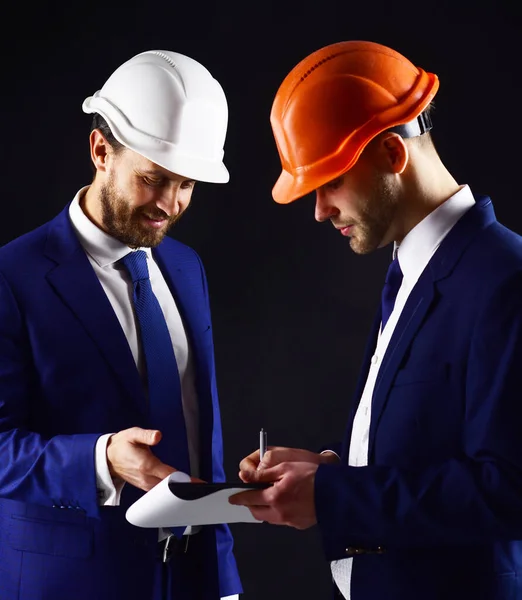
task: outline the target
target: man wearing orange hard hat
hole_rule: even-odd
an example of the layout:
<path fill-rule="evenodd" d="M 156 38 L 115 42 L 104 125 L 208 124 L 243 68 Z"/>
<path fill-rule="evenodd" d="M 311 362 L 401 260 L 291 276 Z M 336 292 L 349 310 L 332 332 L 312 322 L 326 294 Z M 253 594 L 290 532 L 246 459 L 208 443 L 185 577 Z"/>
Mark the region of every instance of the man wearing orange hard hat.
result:
<path fill-rule="evenodd" d="M 311 54 L 292 69 L 279 88 L 272 107 L 271 122 L 283 170 L 272 191 L 275 202 L 286 204 L 315 191 L 315 219 L 332 223 L 356 253 L 364 254 L 390 244 L 394 253 L 383 288 L 381 306 L 374 320 L 343 443 L 318 453 L 302 449 L 269 447 L 261 462 L 258 451 L 243 459 L 240 466 L 243 481 L 275 482 L 270 488 L 235 495 L 233 503 L 247 505 L 257 519 L 303 529 L 318 524 L 338 596 L 353 600 L 504 600 L 522 597 L 522 487 L 522 238 L 497 222 L 490 197 L 475 195 L 468 185 L 460 185 L 442 163 L 431 138 L 430 107 L 439 85 L 437 76 L 417 67 L 396 51 L 372 42 L 350 41 L 333 44 Z"/>

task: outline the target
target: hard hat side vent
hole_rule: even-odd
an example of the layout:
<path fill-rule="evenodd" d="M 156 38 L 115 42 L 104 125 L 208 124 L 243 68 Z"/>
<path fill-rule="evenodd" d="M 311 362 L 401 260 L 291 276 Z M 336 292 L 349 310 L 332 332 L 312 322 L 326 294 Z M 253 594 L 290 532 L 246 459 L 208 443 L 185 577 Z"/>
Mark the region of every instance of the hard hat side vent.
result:
<path fill-rule="evenodd" d="M 332 59 L 344 53 L 342 52 L 338 52 L 327 56 L 315 64 L 311 67 L 301 76 L 300 81 L 301 82 L 305 80 L 313 71 L 323 64 Z"/>
<path fill-rule="evenodd" d="M 171 67 L 176 68 L 176 64 L 173 59 L 164 53 L 157 51 L 153 51 L 152 54 L 154 54 L 159 57 L 165 60 Z"/>

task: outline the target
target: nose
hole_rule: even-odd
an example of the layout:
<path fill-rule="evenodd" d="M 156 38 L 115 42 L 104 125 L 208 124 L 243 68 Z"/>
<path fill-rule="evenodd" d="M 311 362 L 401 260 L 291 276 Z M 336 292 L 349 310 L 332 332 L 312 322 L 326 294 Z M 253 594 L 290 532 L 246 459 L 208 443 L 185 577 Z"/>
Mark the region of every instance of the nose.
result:
<path fill-rule="evenodd" d="M 182 190 L 180 190 L 179 186 L 171 186 L 163 190 L 156 202 L 156 206 L 164 212 L 170 217 L 176 216 L 183 210 L 182 205 Z"/>
<path fill-rule="evenodd" d="M 340 212 L 330 203 L 328 199 L 328 195 L 324 189 L 320 188 L 316 190 L 315 218 L 319 222 L 323 222 L 330 219 L 334 216 Z"/>

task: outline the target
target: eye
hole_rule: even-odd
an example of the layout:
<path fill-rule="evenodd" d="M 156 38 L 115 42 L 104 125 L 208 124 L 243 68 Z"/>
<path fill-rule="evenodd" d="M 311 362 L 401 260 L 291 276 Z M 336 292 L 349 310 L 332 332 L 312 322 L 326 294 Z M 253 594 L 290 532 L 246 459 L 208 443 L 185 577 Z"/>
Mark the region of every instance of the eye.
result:
<path fill-rule="evenodd" d="M 340 187 L 343 181 L 343 177 L 341 176 L 329 182 L 324 185 L 324 188 L 331 190 L 334 190 Z"/>
<path fill-rule="evenodd" d="M 146 176 L 143 176 L 142 179 L 145 184 L 150 187 L 161 187 L 164 183 L 164 179 L 160 178 L 154 178 Z"/>
<path fill-rule="evenodd" d="M 183 181 L 180 187 L 183 189 L 192 189 L 194 186 L 195 185 L 195 181 L 193 180 L 186 180 L 184 181 Z"/>

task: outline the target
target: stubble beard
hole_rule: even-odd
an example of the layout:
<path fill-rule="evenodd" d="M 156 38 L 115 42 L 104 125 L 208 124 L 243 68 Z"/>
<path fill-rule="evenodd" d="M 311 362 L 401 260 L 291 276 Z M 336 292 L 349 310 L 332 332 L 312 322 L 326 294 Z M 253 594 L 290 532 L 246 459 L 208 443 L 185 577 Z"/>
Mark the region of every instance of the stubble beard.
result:
<path fill-rule="evenodd" d="M 350 246 L 353 251 L 358 254 L 367 254 L 382 246 L 396 214 L 398 205 L 397 199 L 393 189 L 385 179 L 379 178 L 374 187 L 375 191 L 362 207 L 357 221 L 354 226 L 354 230 L 353 234 L 350 238 Z"/>
<path fill-rule="evenodd" d="M 105 231 L 116 239 L 132 248 L 143 247 L 153 248 L 160 244 L 173 224 L 180 219 L 181 214 L 169 218 L 164 212 L 156 208 L 139 207 L 134 209 L 129 206 L 125 199 L 115 188 L 114 183 L 110 181 L 103 185 L 100 191 L 100 198 L 102 213 L 102 224 Z M 156 230 L 148 227 L 142 222 L 145 215 L 154 218 L 164 218 L 168 220 L 162 229 Z"/>

